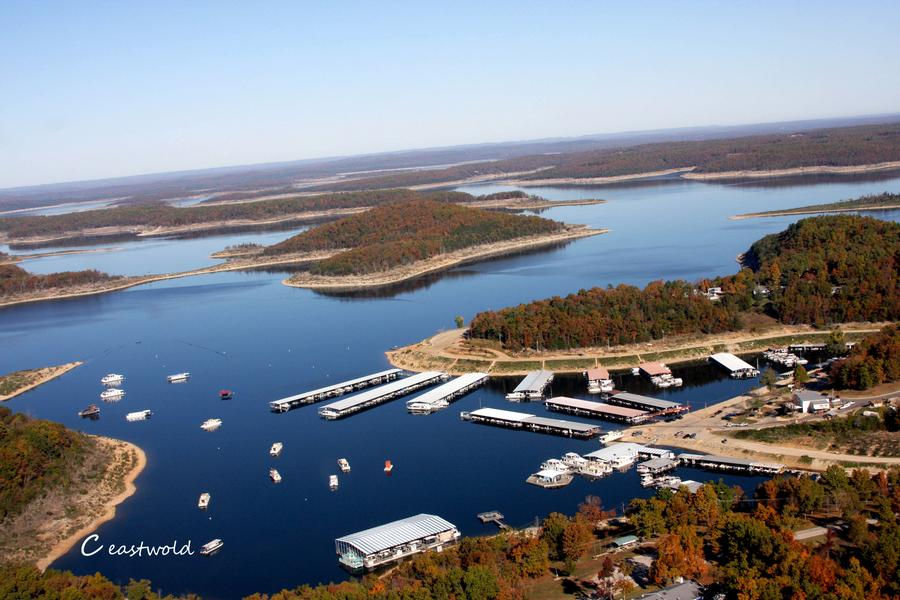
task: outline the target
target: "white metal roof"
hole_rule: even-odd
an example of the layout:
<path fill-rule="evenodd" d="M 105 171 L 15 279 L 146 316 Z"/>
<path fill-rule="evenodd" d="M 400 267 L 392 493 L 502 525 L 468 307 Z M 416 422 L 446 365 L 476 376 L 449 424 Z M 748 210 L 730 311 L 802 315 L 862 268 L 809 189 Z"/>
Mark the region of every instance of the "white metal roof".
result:
<path fill-rule="evenodd" d="M 610 400 L 616 400 L 629 402 L 652 408 L 661 409 L 666 409 L 680 407 L 681 403 L 645 396 L 628 392 L 622 392 L 612 396 Z"/>
<path fill-rule="evenodd" d="M 525 392 L 529 391 L 540 392 L 544 389 L 553 377 L 553 372 L 544 370 L 536 370 L 528 373 L 522 381 L 518 384 L 514 390 L 514 392 Z"/>
<path fill-rule="evenodd" d="M 531 414 L 492 408 L 481 408 L 470 412 L 471 415 L 479 416 L 485 418 L 489 418 L 500 419 L 510 421 L 523 421 L 533 416 Z"/>
<path fill-rule="evenodd" d="M 437 516 L 423 513 L 338 538 L 334 541 L 348 543 L 366 555 L 373 554 L 420 539 L 456 529 L 455 525 Z"/>
<path fill-rule="evenodd" d="M 403 371 L 395 368 L 367 375 L 335 384 L 276 400 L 270 402 L 271 406 L 283 403 L 288 403 L 302 400 L 306 398 L 329 392 L 333 390 L 355 385 L 375 378 L 382 377 L 396 373 L 397 375 Z"/>
<path fill-rule="evenodd" d="M 723 366 L 732 372 L 744 370 L 754 370 L 753 366 L 733 354 L 721 352 L 711 355 L 710 358 Z"/>
<path fill-rule="evenodd" d="M 562 396 L 558 396 L 546 400 L 544 405 L 555 405 L 617 416 L 628 418 L 640 417 L 648 412 L 643 410 L 607 404 L 599 402 L 573 398 Z"/>
<path fill-rule="evenodd" d="M 608 461 L 618 457 L 629 457 L 633 458 L 637 456 L 638 451 L 643 447 L 639 444 L 627 442 L 616 443 L 584 455 L 587 458 L 598 460 Z"/>
<path fill-rule="evenodd" d="M 441 376 L 443 373 L 436 371 L 428 371 L 394 381 L 386 384 L 351 396 L 324 406 L 320 410 L 330 409 L 336 411 L 342 411 L 357 405 L 365 403 L 388 394 L 397 392 L 409 387 L 417 385 L 434 378 Z"/>
<path fill-rule="evenodd" d="M 488 378 L 487 373 L 475 372 L 473 373 L 467 373 L 407 401 L 407 406 L 414 403 L 436 404 L 443 400 L 448 396 L 456 393 L 469 386 L 477 384 Z"/>
<path fill-rule="evenodd" d="M 534 474 L 539 478 L 552 479 L 556 478 L 564 474 L 562 471 L 554 469 L 543 469 Z"/>

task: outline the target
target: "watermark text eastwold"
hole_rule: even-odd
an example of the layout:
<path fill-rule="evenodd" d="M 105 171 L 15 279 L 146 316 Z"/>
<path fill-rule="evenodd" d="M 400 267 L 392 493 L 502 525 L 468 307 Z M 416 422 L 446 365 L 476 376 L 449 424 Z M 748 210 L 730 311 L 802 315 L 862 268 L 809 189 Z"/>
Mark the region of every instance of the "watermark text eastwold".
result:
<path fill-rule="evenodd" d="M 176 539 L 171 544 L 150 546 L 141 541 L 136 545 L 112 544 L 107 545 L 98 543 L 100 539 L 98 534 L 92 534 L 85 538 L 81 545 L 81 554 L 86 557 L 93 556 L 101 552 L 106 548 L 106 552 L 111 556 L 141 557 L 194 555 L 190 540 L 180 545 Z"/>

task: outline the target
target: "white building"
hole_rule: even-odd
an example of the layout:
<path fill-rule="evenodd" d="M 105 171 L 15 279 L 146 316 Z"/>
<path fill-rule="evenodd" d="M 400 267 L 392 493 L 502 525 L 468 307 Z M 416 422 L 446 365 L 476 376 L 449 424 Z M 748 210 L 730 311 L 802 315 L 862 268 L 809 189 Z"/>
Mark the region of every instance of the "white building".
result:
<path fill-rule="evenodd" d="M 831 399 L 816 392 L 808 390 L 800 390 L 795 392 L 792 397 L 792 406 L 794 410 L 803 413 L 811 413 L 828 411 L 831 407 Z"/>

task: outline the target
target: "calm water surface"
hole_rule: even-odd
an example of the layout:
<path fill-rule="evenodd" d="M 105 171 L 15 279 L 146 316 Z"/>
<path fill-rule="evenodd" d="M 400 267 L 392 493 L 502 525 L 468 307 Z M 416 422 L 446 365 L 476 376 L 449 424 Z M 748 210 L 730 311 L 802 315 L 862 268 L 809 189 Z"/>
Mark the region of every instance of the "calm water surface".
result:
<path fill-rule="evenodd" d="M 634 470 L 594 482 L 578 479 L 566 489 L 550 491 L 526 485 L 523 480 L 546 458 L 596 449 L 596 443 L 460 422 L 458 412 L 488 405 L 544 414 L 542 404 L 510 406 L 503 397 L 504 380 L 498 380 L 432 416 L 408 415 L 401 399 L 334 423 L 321 420 L 312 406 L 279 415 L 268 412 L 267 401 L 387 367 L 383 352 L 452 326 L 453 317 L 598 285 L 646 282 L 663 277 L 697 278 L 735 271 L 735 257 L 762 235 L 780 230 L 796 218 L 728 221 L 730 214 L 795 206 L 900 189 L 900 178 L 870 183 L 838 183 L 769 188 L 676 182 L 662 185 L 595 189 L 531 189 L 552 198 L 601 196 L 611 201 L 605 205 L 551 209 L 543 216 L 612 229 L 610 233 L 551 250 L 469 265 L 420 283 L 362 296 L 330 296 L 282 286 L 283 273 L 233 272 L 158 283 L 107 295 L 13 307 L 0 311 L 0 372 L 77 360 L 85 365 L 6 404 L 14 410 L 58 421 L 70 427 L 132 441 L 146 450 L 149 464 L 137 481 L 137 493 L 118 508 L 116 518 L 98 529 L 102 544 L 160 544 L 191 539 L 194 547 L 219 536 L 226 546 L 216 557 L 125 558 L 104 556 L 82 557 L 77 547 L 53 565 L 80 573 L 99 571 L 114 579 L 149 578 L 166 592 L 193 592 L 225 598 L 345 577 L 332 550 L 334 537 L 420 512 L 440 514 L 469 535 L 493 532 L 474 518 L 477 512 L 499 509 L 513 525 L 524 525 L 553 510 L 571 512 L 588 493 L 600 496 L 607 506 L 619 507 L 634 496 L 645 495 Z M 202 266 L 211 252 L 240 241 L 273 242 L 291 232 L 138 242 L 121 252 L 69 256 L 45 270 L 99 268 L 120 273 L 158 272 Z M 654 394 L 686 401 L 695 407 L 720 401 L 751 388 L 754 382 L 730 380 L 706 365 L 675 369 L 686 381 L 684 388 Z M 74 413 L 98 398 L 100 377 L 107 372 L 125 373 L 127 397 L 117 404 L 103 404 L 99 421 L 81 421 Z M 587 398 L 579 378 L 558 378 L 552 392 Z M 353 472 L 340 476 L 340 490 L 331 493 L 326 483 L 340 456 L 349 459 Z M 146 408 L 155 413 L 148 422 L 126 423 L 125 413 Z M 224 426 L 213 434 L 201 431 L 200 422 L 211 417 L 223 418 Z M 165 374 L 191 371 L 188 384 L 166 385 Z M 618 383 L 627 390 L 647 392 L 643 383 L 627 376 Z M 275 465 L 285 478 L 277 487 L 268 481 L 268 468 Z M 283 455 L 271 460 L 267 450 L 273 441 L 284 441 Z M 682 468 L 682 478 L 711 479 L 719 476 Z M 213 494 L 208 512 L 195 508 L 202 491 Z M 233 401 L 219 401 L 216 392 L 225 386 L 236 391 Z M 735 477 L 727 480 L 751 490 L 759 479 Z M 385 458 L 397 465 L 389 478 L 381 471 Z M 42 271 L 55 258 L 25 264 Z M 466 190 L 483 193 L 506 188 L 481 186 Z M 898 210 L 878 216 L 898 220 Z"/>

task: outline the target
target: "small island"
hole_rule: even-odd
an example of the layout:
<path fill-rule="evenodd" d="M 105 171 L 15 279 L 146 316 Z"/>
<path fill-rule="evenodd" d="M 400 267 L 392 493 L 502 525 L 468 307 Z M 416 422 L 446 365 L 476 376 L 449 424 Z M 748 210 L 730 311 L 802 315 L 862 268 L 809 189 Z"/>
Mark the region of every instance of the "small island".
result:
<path fill-rule="evenodd" d="M 823 204 L 811 205 L 789 209 L 776 210 L 741 214 L 730 217 L 733 221 L 752 218 L 786 216 L 806 214 L 852 212 L 861 211 L 871 211 L 900 209 L 900 194 L 885 193 L 865 196 L 858 198 Z"/>
<path fill-rule="evenodd" d="M 306 231 L 262 251 L 260 256 L 277 256 L 284 253 L 335 252 L 332 256 L 316 262 L 308 271 L 299 273 L 286 280 L 285 285 L 318 289 L 345 290 L 388 285 L 489 257 L 567 242 L 579 238 L 599 234 L 605 231 L 569 225 L 533 216 L 523 216 L 428 200 L 410 200 L 377 207 L 362 215 L 356 215 Z"/>
<path fill-rule="evenodd" d="M 12 413 L 8 408 L 0 407 L 0 429 L 5 433 L 0 438 L 0 464 L 8 465 L 0 479 L 0 563 L 32 563 L 42 570 L 64 553 L 86 534 L 114 516 L 116 506 L 134 493 L 135 489 L 133 482 L 146 464 L 146 457 L 141 449 L 128 442 L 74 432 L 59 424 Z"/>
<path fill-rule="evenodd" d="M 77 361 L 60 365 L 34 369 L 22 370 L 0 376 L 0 401 L 4 401 L 21 394 L 60 376 L 84 363 Z"/>

